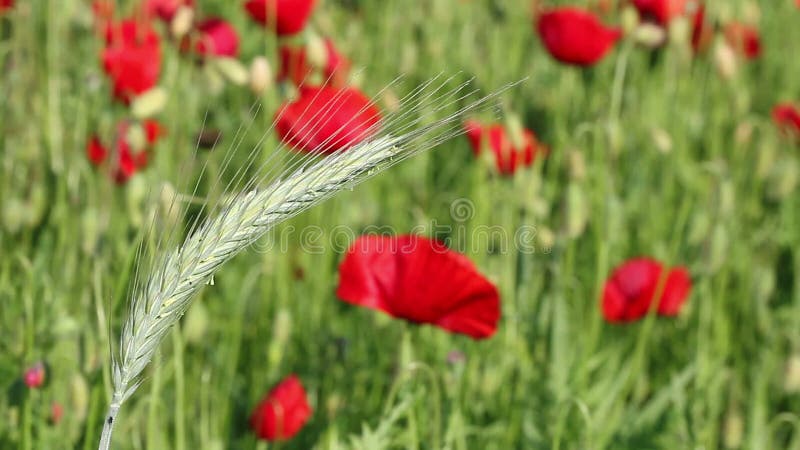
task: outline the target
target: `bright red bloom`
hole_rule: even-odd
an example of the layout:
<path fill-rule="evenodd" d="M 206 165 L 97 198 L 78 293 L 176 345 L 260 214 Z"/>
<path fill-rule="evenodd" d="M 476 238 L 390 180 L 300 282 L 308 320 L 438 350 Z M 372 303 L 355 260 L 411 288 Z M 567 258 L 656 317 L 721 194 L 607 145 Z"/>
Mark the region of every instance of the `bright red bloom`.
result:
<path fill-rule="evenodd" d="M 14 0 L 0 0 L 0 14 L 2 14 L 6 11 L 11 9 L 14 5 Z"/>
<path fill-rule="evenodd" d="M 305 26 L 316 4 L 316 0 L 248 0 L 245 4 L 245 8 L 253 19 L 269 29 L 274 29 L 279 36 L 292 35 L 301 31 Z"/>
<path fill-rule="evenodd" d="M 549 53 L 557 60 L 564 63 L 581 66 L 592 66 L 605 56 L 621 36 L 621 30 L 617 28 L 610 28 L 605 26 L 591 13 L 582 9 L 573 7 L 563 7 L 549 10 L 541 14 L 538 19 L 537 26 L 538 33 Z"/>
<path fill-rule="evenodd" d="M 633 0 L 633 5 L 644 19 L 652 20 L 662 25 L 666 25 L 671 20 L 676 17 L 681 15 L 685 12 L 688 0 Z"/>
<path fill-rule="evenodd" d="M 672 268 L 666 275 L 666 279 L 662 281 L 663 264 L 651 258 L 635 258 L 627 261 L 615 269 L 605 285 L 603 296 L 602 309 L 605 319 L 610 322 L 629 322 L 638 320 L 647 315 L 655 296 L 657 290 L 661 287 L 660 295 L 657 308 L 657 313 L 662 316 L 674 316 L 678 314 L 682 306 L 687 299 L 692 285 L 688 271 L 682 267 Z"/>
<path fill-rule="evenodd" d="M 44 365 L 40 361 L 26 370 L 23 376 L 23 381 L 27 387 L 33 389 L 41 387 L 45 381 L 45 369 Z"/>
<path fill-rule="evenodd" d="M 277 77 L 279 82 L 289 79 L 298 86 L 309 84 L 309 77 L 315 69 L 307 59 L 307 46 L 294 46 L 287 44 L 280 47 L 280 71 Z M 326 84 L 336 87 L 341 87 L 345 85 L 350 62 L 339 53 L 331 39 L 324 39 L 326 57 L 324 66 L 320 71 Z"/>
<path fill-rule="evenodd" d="M 339 298 L 349 303 L 382 311 L 392 316 L 416 323 L 431 324 L 454 333 L 464 334 L 476 339 L 488 338 L 495 333 L 500 316 L 500 300 L 496 287 L 480 273 L 467 257 L 449 249 L 442 243 L 415 235 L 391 236 L 365 235 L 360 237 L 352 244 L 339 268 L 340 279 L 336 293 Z"/>
<path fill-rule="evenodd" d="M 266 397 L 257 405 L 250 418 L 250 426 L 259 438 L 270 441 L 291 439 L 305 424 L 312 414 L 312 409 L 308 403 L 306 393 L 298 377 L 294 375 L 290 375 L 270 390 Z"/>
<path fill-rule="evenodd" d="M 724 30 L 724 34 L 727 41 L 731 46 L 748 59 L 757 59 L 761 54 L 761 42 L 759 33 L 757 28 L 737 22 L 732 22 L 725 26 Z"/>
<path fill-rule="evenodd" d="M 772 113 L 772 117 L 773 121 L 780 130 L 789 136 L 800 139 L 800 110 L 794 105 L 790 103 L 780 103 L 773 108 Z"/>
<path fill-rule="evenodd" d="M 146 17 L 158 17 L 164 21 L 168 22 L 173 19 L 178 9 L 182 6 L 194 7 L 194 0 L 146 0 L 144 4 L 144 10 Z"/>
<path fill-rule="evenodd" d="M 515 145 L 503 126 L 498 124 L 485 126 L 474 120 L 467 120 L 464 125 L 468 139 L 476 156 L 480 155 L 485 145 L 492 151 L 498 172 L 503 175 L 513 175 L 518 168 L 530 166 L 540 152 L 547 152 L 546 147 L 539 143 L 534 133 L 527 129 L 523 130 L 521 147 Z"/>
<path fill-rule="evenodd" d="M 149 162 L 149 154 L 152 150 L 152 146 L 156 143 L 158 139 L 165 134 L 163 127 L 154 120 L 145 120 L 142 124 L 145 140 L 143 149 L 134 149 L 128 141 L 128 134 L 129 126 L 127 122 L 121 122 L 117 127 L 117 135 L 113 152 L 113 158 L 112 177 L 118 184 L 122 184 L 129 180 L 136 172 L 145 168 Z M 89 141 L 86 149 L 87 157 L 93 165 L 98 166 L 103 165 L 112 153 L 101 141 L 97 136 L 93 136 Z"/>
<path fill-rule="evenodd" d="M 279 137 L 285 143 L 299 150 L 323 154 L 330 154 L 350 147 L 368 138 L 376 129 L 381 119 L 379 111 L 364 94 L 353 88 L 338 89 L 329 86 L 317 87 L 304 86 L 300 88 L 300 94 L 297 99 L 282 106 L 275 116 L 275 127 Z"/>
<path fill-rule="evenodd" d="M 100 165 L 104 162 L 108 155 L 108 150 L 103 146 L 101 142 L 97 136 L 93 136 L 88 143 L 86 149 L 87 157 L 92 164 L 96 166 Z"/>
<path fill-rule="evenodd" d="M 205 20 L 197 25 L 198 38 L 195 47 L 198 54 L 225 57 L 237 57 L 239 46 L 239 38 L 235 29 L 229 23 L 222 19 L 214 17 Z"/>
<path fill-rule="evenodd" d="M 160 41 L 158 36 L 148 24 L 138 22 L 132 18 L 106 28 L 106 47 L 102 53 L 103 68 L 112 81 L 114 97 L 127 104 L 133 97 L 150 89 L 156 85 L 160 73 L 161 61 Z"/>

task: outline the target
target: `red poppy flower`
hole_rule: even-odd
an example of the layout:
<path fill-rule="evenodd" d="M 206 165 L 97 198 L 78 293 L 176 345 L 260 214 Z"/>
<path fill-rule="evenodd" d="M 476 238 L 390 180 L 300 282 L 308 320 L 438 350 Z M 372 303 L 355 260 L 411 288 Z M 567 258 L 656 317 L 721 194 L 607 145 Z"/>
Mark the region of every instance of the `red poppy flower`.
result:
<path fill-rule="evenodd" d="M 24 382 L 27 387 L 33 389 L 41 387 L 45 381 L 45 368 L 43 363 L 39 362 L 29 368 L 24 372 L 23 379 Z"/>
<path fill-rule="evenodd" d="M 724 30 L 724 34 L 727 41 L 731 46 L 748 59 L 755 59 L 759 57 L 761 53 L 761 42 L 759 32 L 755 27 L 736 22 L 732 22 L 725 26 Z"/>
<path fill-rule="evenodd" d="M 168 22 L 173 19 L 178 9 L 182 6 L 194 7 L 194 0 L 145 0 L 144 7 L 145 17 L 158 17 L 164 21 Z"/>
<path fill-rule="evenodd" d="M 292 80 L 297 86 L 309 84 L 309 76 L 313 73 L 315 68 L 307 58 L 307 46 L 294 46 L 287 44 L 280 47 L 280 70 L 277 77 L 278 81 Z M 339 53 L 332 40 L 326 38 L 324 42 L 325 48 L 325 58 L 323 67 L 318 68 L 323 77 L 323 81 L 335 87 L 340 87 L 345 85 L 350 62 Z"/>
<path fill-rule="evenodd" d="M 199 34 L 195 48 L 198 54 L 225 57 L 236 57 L 238 53 L 239 43 L 239 39 L 235 29 L 229 23 L 222 19 L 214 17 L 205 20 L 197 25 L 197 30 Z"/>
<path fill-rule="evenodd" d="M 132 19 L 128 19 L 107 28 L 106 39 L 107 46 L 102 53 L 103 68 L 112 81 L 114 97 L 127 104 L 131 98 L 148 90 L 156 85 L 160 73 L 161 57 L 159 37 L 149 25 Z"/>
<path fill-rule="evenodd" d="M 538 153 L 547 151 L 546 147 L 539 143 L 534 133 L 526 128 L 522 133 L 522 146 L 517 146 L 509 136 L 504 127 L 498 124 L 485 126 L 474 120 L 467 120 L 464 125 L 467 137 L 476 156 L 480 155 L 485 145 L 492 151 L 498 172 L 503 175 L 513 175 L 518 168 L 530 166 L 534 161 Z"/>
<path fill-rule="evenodd" d="M 691 41 L 692 47 L 695 53 L 699 53 L 705 51 L 709 46 L 713 37 L 713 31 L 712 27 L 705 19 L 705 4 L 700 4 L 693 15 L 692 20 L 692 34 Z"/>
<path fill-rule="evenodd" d="M 660 262 L 649 258 L 638 258 L 629 260 L 614 270 L 611 276 L 606 282 L 603 295 L 602 309 L 605 319 L 610 322 L 630 322 L 640 319 L 645 316 L 648 312 L 660 283 L 663 285 L 657 308 L 657 314 L 664 316 L 673 316 L 678 314 L 691 289 L 691 282 L 688 271 L 682 267 L 672 268 L 666 275 L 666 280 L 661 280 L 664 267 Z"/>
<path fill-rule="evenodd" d="M 138 171 L 145 168 L 149 162 L 149 155 L 153 146 L 164 133 L 163 127 L 153 120 L 147 120 L 142 123 L 145 140 L 143 149 L 134 149 L 128 141 L 128 134 L 129 126 L 127 122 L 121 122 L 117 127 L 117 136 L 114 147 L 113 158 L 112 177 L 119 184 L 125 183 Z M 97 136 L 93 136 L 89 141 L 86 148 L 87 157 L 93 165 L 98 166 L 104 164 L 112 152 L 107 148 Z"/>
<path fill-rule="evenodd" d="M 339 298 L 349 303 L 383 311 L 389 315 L 416 323 L 431 324 L 454 333 L 464 334 L 476 339 L 488 338 L 495 333 L 500 315 L 500 303 L 497 288 L 481 274 L 467 257 L 449 249 L 442 243 L 415 235 L 391 236 L 365 235 L 360 237 L 352 244 L 339 268 L 340 279 L 336 293 Z"/>
<path fill-rule="evenodd" d="M 311 416 L 312 410 L 307 400 L 306 393 L 298 377 L 294 375 L 290 375 L 270 390 L 266 397 L 257 405 L 250 418 L 250 425 L 259 438 L 270 441 L 290 439 L 299 432 Z"/>
<path fill-rule="evenodd" d="M 324 154 L 330 154 L 350 147 L 364 140 L 374 132 L 381 119 L 379 111 L 364 94 L 353 88 L 338 89 L 328 86 L 318 87 L 302 86 L 297 99 L 282 106 L 275 116 L 275 127 L 279 137 L 285 143 L 299 150 Z"/>
<path fill-rule="evenodd" d="M 6 11 L 11 9 L 14 5 L 14 0 L 0 0 L 0 14 L 2 14 Z"/>
<path fill-rule="evenodd" d="M 281 36 L 296 34 L 304 28 L 316 4 L 316 0 L 248 0 L 245 4 L 245 8 L 252 18 L 264 26 L 275 30 L 277 34 Z"/>
<path fill-rule="evenodd" d="M 800 139 L 800 110 L 794 105 L 790 103 L 780 103 L 773 108 L 772 113 L 772 117 L 773 121 L 780 130 L 789 136 Z"/>
<path fill-rule="evenodd" d="M 688 0 L 633 0 L 633 5 L 639 12 L 643 19 L 652 20 L 662 25 L 666 25 L 672 19 L 683 14 L 685 12 Z"/>
<path fill-rule="evenodd" d="M 581 66 L 592 66 L 605 56 L 621 36 L 621 30 L 604 26 L 596 17 L 589 12 L 579 8 L 571 7 L 563 7 L 546 11 L 539 16 L 537 26 L 538 33 L 549 53 L 557 60 L 564 63 Z"/>

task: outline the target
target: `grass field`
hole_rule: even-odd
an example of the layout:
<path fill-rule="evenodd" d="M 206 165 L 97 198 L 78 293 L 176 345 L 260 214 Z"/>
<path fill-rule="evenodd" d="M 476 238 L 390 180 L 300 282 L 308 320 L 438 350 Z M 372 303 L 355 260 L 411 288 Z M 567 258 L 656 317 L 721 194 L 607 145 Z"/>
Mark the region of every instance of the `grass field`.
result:
<path fill-rule="evenodd" d="M 676 43 L 652 51 L 623 38 L 597 66 L 584 69 L 559 64 L 549 56 L 536 35 L 529 0 L 325 0 L 317 6 L 310 23 L 321 34 L 330 36 L 355 67 L 351 76 L 370 97 L 404 73 L 393 93 L 397 98 L 440 72 L 488 93 L 526 77 L 521 84 L 501 94 L 500 118 L 515 112 L 550 152 L 512 177 L 499 177 L 484 159 L 474 157 L 465 136 L 456 137 L 277 227 L 274 233 L 227 264 L 167 336 L 136 394 L 124 405 L 116 424 L 113 448 L 122 449 L 661 449 L 800 449 L 800 199 L 795 188 L 800 178 L 800 148 L 775 128 L 769 115 L 776 102 L 800 100 L 800 11 L 792 0 L 707 0 L 708 15 L 716 20 L 757 21 L 764 49 L 759 59 L 741 63 L 733 77 L 719 75 L 713 50 L 695 56 Z M 180 168 L 193 158 L 197 133 L 205 126 L 223 132 L 216 149 L 197 151 L 213 180 L 231 148 L 256 149 L 262 161 L 280 149 L 275 135 L 260 141 L 283 97 L 276 87 L 257 97 L 245 87 L 228 84 L 215 93 L 198 66 L 165 41 L 159 85 L 168 93 L 165 109 L 157 116 L 168 132 L 156 145 L 148 169 L 117 186 L 84 156 L 89 135 L 110 131 L 128 109 L 112 99 L 98 56 L 103 43 L 93 29 L 91 7 L 84 1 L 20 0 L 0 21 L 0 449 L 96 448 L 111 393 L 111 354 L 126 316 L 135 253 L 144 227 L 157 204 L 145 195 L 167 183 L 181 191 L 199 175 Z M 374 231 L 433 235 L 466 255 L 499 288 L 502 312 L 496 335 L 480 342 L 340 302 L 335 294 L 346 237 Z M 665 319 L 654 314 L 631 324 L 607 324 L 599 308 L 605 281 L 615 266 L 639 254 L 688 268 L 694 286 L 679 316 Z M 301 377 L 314 412 L 308 424 L 291 441 L 259 443 L 249 429 L 248 416 L 270 387 L 292 372 Z M 224 16 L 241 34 L 240 58 L 246 65 L 259 54 L 276 63 L 276 38 L 251 21 L 239 1 L 197 0 L 204 13 Z M 44 362 L 46 383 L 32 390 L 22 382 L 26 368 Z M 63 418 L 53 423 L 52 403 L 63 407 Z M 120 1 L 117 12 L 132 11 L 133 1 Z M 208 185 L 204 197 L 217 198 L 220 190 Z M 477 118 L 492 122 L 496 113 L 484 110 Z M 616 8 L 602 20 L 619 24 Z M 522 250 L 513 238 L 533 236 Z"/>

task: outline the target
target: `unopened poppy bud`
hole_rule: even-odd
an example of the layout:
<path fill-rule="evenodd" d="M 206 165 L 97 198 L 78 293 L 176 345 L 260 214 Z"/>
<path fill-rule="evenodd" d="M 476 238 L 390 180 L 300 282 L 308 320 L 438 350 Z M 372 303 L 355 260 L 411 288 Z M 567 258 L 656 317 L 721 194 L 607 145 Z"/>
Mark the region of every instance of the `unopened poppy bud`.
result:
<path fill-rule="evenodd" d="M 525 129 L 519 116 L 509 112 L 506 116 L 505 120 L 509 138 L 514 148 L 524 148 L 526 144 L 525 135 L 524 136 Z"/>
<path fill-rule="evenodd" d="M 273 339 L 283 345 L 287 342 L 290 337 L 292 330 L 292 320 L 291 315 L 287 309 L 280 309 L 277 314 L 275 320 L 273 332 Z"/>
<path fill-rule="evenodd" d="M 222 92 L 225 86 L 225 79 L 218 69 L 216 68 L 214 64 L 206 64 L 203 71 L 204 75 L 205 75 L 206 87 L 208 91 L 211 95 L 217 95 Z"/>
<path fill-rule="evenodd" d="M 716 69 L 721 76 L 726 79 L 732 79 L 736 74 L 738 70 L 738 63 L 735 51 L 729 44 L 722 40 L 718 40 L 714 47 L 714 61 Z"/>
<path fill-rule="evenodd" d="M 81 220 L 81 225 L 83 240 L 81 247 L 85 254 L 90 255 L 94 253 L 99 239 L 100 230 L 99 223 L 97 216 L 97 211 L 93 209 L 88 209 L 83 212 Z"/>
<path fill-rule="evenodd" d="M 736 143 L 740 145 L 745 146 L 750 143 L 753 133 L 754 128 L 752 122 L 746 120 L 740 123 L 737 127 L 735 131 L 735 139 Z"/>
<path fill-rule="evenodd" d="M 273 86 L 273 75 L 271 67 L 268 60 L 263 56 L 257 56 L 251 63 L 249 75 L 249 87 L 254 94 L 259 96 L 268 91 Z"/>
<path fill-rule="evenodd" d="M 87 416 L 90 397 L 88 385 L 84 377 L 76 373 L 70 380 L 69 402 L 70 406 L 70 416 L 79 423 L 83 422 Z"/>
<path fill-rule="evenodd" d="M 324 40 L 316 34 L 312 34 L 307 38 L 306 49 L 306 57 L 310 66 L 318 70 L 324 70 L 328 65 L 328 48 Z"/>
<path fill-rule="evenodd" d="M 179 40 L 185 36 L 192 29 L 194 18 L 194 8 L 184 4 L 178 7 L 170 23 L 170 31 L 173 37 Z"/>
<path fill-rule="evenodd" d="M 800 176 L 800 170 L 796 161 L 790 158 L 787 158 L 776 164 L 770 174 L 769 178 L 768 195 L 775 200 L 781 200 L 793 193 L 797 186 Z"/>
<path fill-rule="evenodd" d="M 723 442 L 726 449 L 737 449 L 741 446 L 744 433 L 744 420 L 738 408 L 730 407 L 726 415 L 723 432 Z"/>
<path fill-rule="evenodd" d="M 684 16 L 679 16 L 674 18 L 669 22 L 668 31 L 669 41 L 678 46 L 689 47 L 691 43 L 691 36 L 692 30 L 688 18 Z"/>
<path fill-rule="evenodd" d="M 249 80 L 249 73 L 247 69 L 238 59 L 227 57 L 217 57 L 219 58 L 214 58 L 213 63 L 225 79 L 236 85 L 245 85 Z"/>
<path fill-rule="evenodd" d="M 127 215 L 129 223 L 135 228 L 140 228 L 144 222 L 144 205 L 148 190 L 147 184 L 142 176 L 134 176 L 129 179 L 127 187 L 125 191 L 126 197 Z"/>
<path fill-rule="evenodd" d="M 327 414 L 330 420 L 331 419 L 335 418 L 337 413 L 344 405 L 344 400 L 342 396 L 338 393 L 334 393 L 329 395 L 325 403 Z"/>
<path fill-rule="evenodd" d="M 412 43 L 406 43 L 403 47 L 401 51 L 400 62 L 399 66 L 402 73 L 414 73 L 418 62 L 418 50 L 417 46 Z"/>
<path fill-rule="evenodd" d="M 21 200 L 13 197 L 5 200 L 2 211 L 3 225 L 7 231 L 13 234 L 19 231 L 24 221 L 24 205 Z"/>
<path fill-rule="evenodd" d="M 761 9 L 758 3 L 752 0 L 744 3 L 743 12 L 743 18 L 746 23 L 755 24 L 759 23 L 761 20 Z"/>
<path fill-rule="evenodd" d="M 795 353 L 788 358 L 785 365 L 783 386 L 785 391 L 792 394 L 800 392 L 800 354 Z"/>
<path fill-rule="evenodd" d="M 609 143 L 609 147 L 613 156 L 618 156 L 622 149 L 624 142 L 624 138 L 619 122 L 613 121 L 607 124 L 606 130 L 608 137 Z"/>
<path fill-rule="evenodd" d="M 571 150 L 569 153 L 569 173 L 571 178 L 576 181 L 580 181 L 584 179 L 586 174 L 586 165 L 585 160 L 582 153 L 578 150 Z"/>
<path fill-rule="evenodd" d="M 45 190 L 42 184 L 36 183 L 31 186 L 31 190 L 28 202 L 28 206 L 25 219 L 27 227 L 32 228 L 38 226 L 44 217 L 49 203 L 47 198 Z"/>
<path fill-rule="evenodd" d="M 633 38 L 636 43 L 647 48 L 656 48 L 662 46 L 666 40 L 666 32 L 663 27 L 653 23 L 646 22 L 638 25 L 633 32 Z"/>
<path fill-rule="evenodd" d="M 651 128 L 651 137 L 653 141 L 654 145 L 657 150 L 663 154 L 667 154 L 671 152 L 673 147 L 673 143 L 671 137 L 667 131 L 663 129 L 658 127 Z"/>
<path fill-rule="evenodd" d="M 702 210 L 701 210 L 696 213 L 692 219 L 689 227 L 689 231 L 687 239 L 688 242 L 693 245 L 700 245 L 705 241 L 710 231 L 712 224 L 709 214 Z"/>
<path fill-rule="evenodd" d="M 384 92 L 382 98 L 384 107 L 386 111 L 391 112 L 395 112 L 399 110 L 401 105 L 401 102 L 396 93 L 392 89 L 388 88 Z"/>
<path fill-rule="evenodd" d="M 203 302 L 197 301 L 188 311 L 185 319 L 185 324 L 183 329 L 185 341 L 192 344 L 198 344 L 202 342 L 205 336 L 209 321 L 207 309 Z"/>
<path fill-rule="evenodd" d="M 567 188 L 566 205 L 566 213 L 564 233 L 571 238 L 576 238 L 580 236 L 585 229 L 588 219 L 588 207 L 584 193 L 580 186 L 575 183 L 570 183 Z"/>
<path fill-rule="evenodd" d="M 23 376 L 23 380 L 26 386 L 31 389 L 40 388 L 44 384 L 45 380 L 45 367 L 43 363 L 37 362 L 26 370 Z"/>
<path fill-rule="evenodd" d="M 768 142 L 761 145 L 761 146 L 757 151 L 757 156 L 755 172 L 757 180 L 764 180 L 771 173 L 777 158 L 777 150 L 774 144 Z"/>
<path fill-rule="evenodd" d="M 627 35 L 632 33 L 638 26 L 640 22 L 639 14 L 637 10 L 631 5 L 626 5 L 621 14 L 620 24 L 624 34 Z"/>
<path fill-rule="evenodd" d="M 131 111 L 134 117 L 141 119 L 148 118 L 154 116 L 162 111 L 166 105 L 167 97 L 166 91 L 160 87 L 155 87 L 133 99 L 131 106 Z"/>
<path fill-rule="evenodd" d="M 144 150 L 147 145 L 147 138 L 145 130 L 140 124 L 134 123 L 127 127 L 124 138 L 132 151 L 137 152 Z"/>

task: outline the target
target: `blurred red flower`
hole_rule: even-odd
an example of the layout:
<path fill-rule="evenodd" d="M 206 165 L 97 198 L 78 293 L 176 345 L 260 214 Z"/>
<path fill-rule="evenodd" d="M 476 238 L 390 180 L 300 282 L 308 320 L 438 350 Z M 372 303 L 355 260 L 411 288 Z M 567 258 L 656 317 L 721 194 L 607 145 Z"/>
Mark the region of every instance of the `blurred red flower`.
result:
<path fill-rule="evenodd" d="M 414 323 L 430 324 L 454 333 L 464 334 L 476 339 L 488 338 L 495 333 L 500 316 L 500 300 L 496 287 L 480 273 L 467 257 L 448 248 L 442 243 L 415 235 L 389 236 L 365 235 L 360 237 L 352 244 L 339 268 L 340 279 L 336 295 L 345 302 L 382 311 L 394 317 L 404 319 Z"/>
<path fill-rule="evenodd" d="M 158 36 L 149 24 L 132 19 L 128 19 L 116 24 L 108 26 L 106 32 L 106 46 L 101 55 L 104 70 L 111 79 L 113 84 L 113 91 L 115 98 L 127 104 L 133 97 L 150 89 L 156 85 L 160 73 L 161 61 L 160 41 Z"/>
<path fill-rule="evenodd" d="M 213 17 L 205 20 L 199 23 L 196 28 L 198 33 L 197 41 L 195 47 L 197 54 L 224 57 L 237 57 L 239 46 L 239 38 L 236 31 L 232 25 L 220 18 Z"/>
<path fill-rule="evenodd" d="M 49 420 L 51 424 L 55 425 L 59 424 L 63 416 L 63 406 L 59 403 L 54 401 L 51 405 L 50 415 Z"/>
<path fill-rule="evenodd" d="M 627 261 L 615 269 L 610 277 L 606 282 L 603 295 L 602 310 L 605 319 L 610 322 L 629 322 L 638 320 L 647 315 L 657 290 L 661 287 L 661 294 L 658 301 L 657 313 L 662 316 L 674 316 L 679 313 L 690 292 L 692 284 L 687 270 L 682 267 L 672 268 L 666 275 L 666 280 L 661 280 L 664 267 L 660 262 L 650 258 L 635 258 Z"/>
<path fill-rule="evenodd" d="M 39 362 L 30 367 L 24 372 L 23 379 L 24 382 L 27 387 L 33 389 L 41 387 L 45 381 L 45 367 L 43 363 Z"/>
<path fill-rule="evenodd" d="M 633 5 L 639 12 L 643 19 L 648 20 L 652 20 L 662 25 L 666 25 L 672 19 L 683 14 L 686 10 L 688 0 L 633 0 Z"/>
<path fill-rule="evenodd" d="M 480 156 L 485 146 L 493 153 L 497 171 L 503 175 L 513 175 L 517 169 L 531 165 L 539 153 L 547 153 L 546 147 L 539 143 L 534 133 L 527 129 L 523 129 L 520 137 L 521 145 L 517 145 L 501 124 L 483 125 L 474 120 L 468 120 L 463 124 L 475 156 Z"/>
<path fill-rule="evenodd" d="M 561 7 L 544 12 L 538 18 L 537 27 L 538 33 L 549 53 L 557 60 L 564 63 L 581 66 L 592 66 L 604 57 L 621 36 L 621 30 L 604 26 L 596 17 L 589 12 L 575 7 Z"/>
<path fill-rule="evenodd" d="M 692 17 L 692 34 L 691 39 L 692 47 L 695 53 L 699 53 L 704 51 L 709 47 L 713 37 L 713 27 L 705 19 L 705 4 L 699 4 Z"/>
<path fill-rule="evenodd" d="M 149 154 L 152 150 L 152 147 L 164 133 L 163 127 L 154 120 L 145 120 L 141 125 L 144 136 L 144 141 L 141 149 L 135 149 L 128 141 L 129 124 L 125 121 L 117 125 L 117 136 L 115 142 L 112 177 L 118 184 L 122 184 L 129 180 L 137 171 L 146 168 L 149 162 Z M 87 157 L 93 165 L 100 166 L 106 162 L 111 152 L 102 142 L 98 136 L 93 135 L 87 144 L 86 151 Z"/>
<path fill-rule="evenodd" d="M 324 154 L 330 154 L 350 147 L 368 138 L 375 130 L 381 119 L 380 112 L 364 94 L 353 88 L 335 88 L 328 86 L 318 87 L 304 86 L 299 89 L 299 97 L 292 102 L 284 103 L 275 115 L 275 128 L 280 139 L 286 144 L 302 151 Z"/>
<path fill-rule="evenodd" d="M 147 18 L 157 17 L 167 22 L 171 21 L 175 15 L 178 9 L 182 6 L 194 7 L 194 0 L 146 0 L 144 4 L 144 11 Z"/>
<path fill-rule="evenodd" d="M 309 419 L 312 413 L 312 409 L 308 403 L 306 393 L 297 375 L 290 375 L 270 390 L 266 397 L 257 405 L 250 418 L 250 425 L 258 438 L 270 441 L 283 440 L 289 439 L 296 435 Z"/>
<path fill-rule="evenodd" d="M 14 0 L 0 0 L 0 14 L 2 14 L 6 11 L 11 9 L 14 5 Z"/>
<path fill-rule="evenodd" d="M 277 78 L 279 82 L 289 79 L 298 86 L 309 84 L 309 76 L 317 69 L 322 75 L 325 83 L 335 87 L 345 86 L 350 64 L 348 60 L 339 53 L 332 40 L 324 38 L 325 54 L 324 61 L 315 62 L 321 65 L 321 67 L 314 67 L 315 63 L 307 58 L 307 46 L 294 46 L 286 43 L 280 47 L 280 70 Z"/>
<path fill-rule="evenodd" d="M 800 109 L 791 103 L 780 103 L 775 106 L 772 111 L 772 118 L 777 127 L 788 136 L 800 139 Z"/>
<path fill-rule="evenodd" d="M 757 59 L 761 54 L 761 42 L 759 32 L 757 28 L 737 22 L 731 22 L 725 26 L 724 31 L 725 38 L 729 44 L 747 59 Z"/>
<path fill-rule="evenodd" d="M 296 34 L 304 28 L 316 4 L 316 0 L 248 0 L 245 4 L 245 8 L 253 20 L 274 31 L 281 36 Z"/>

